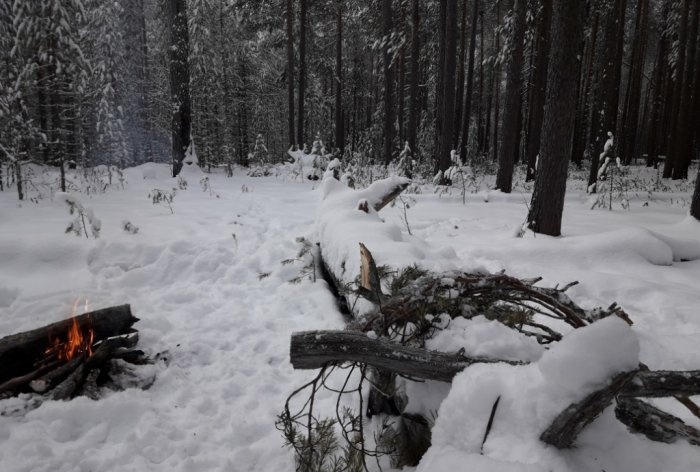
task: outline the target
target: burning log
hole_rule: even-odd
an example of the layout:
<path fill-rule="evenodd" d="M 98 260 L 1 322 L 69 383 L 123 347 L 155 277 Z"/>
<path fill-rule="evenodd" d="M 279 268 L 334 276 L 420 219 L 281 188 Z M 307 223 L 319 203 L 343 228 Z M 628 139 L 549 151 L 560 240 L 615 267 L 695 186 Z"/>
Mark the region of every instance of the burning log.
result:
<path fill-rule="evenodd" d="M 96 370 L 101 371 L 111 359 L 135 360 L 146 364 L 147 359 L 142 351 L 132 351 L 138 341 L 138 332 L 131 327 L 138 319 L 133 316 L 129 304 L 97 310 L 54 323 L 34 330 L 16 334 L 0 339 L 0 394 L 17 393 L 23 391 L 31 391 L 42 394 L 50 393 L 51 399 L 67 399 L 81 388 L 87 377 Z"/>

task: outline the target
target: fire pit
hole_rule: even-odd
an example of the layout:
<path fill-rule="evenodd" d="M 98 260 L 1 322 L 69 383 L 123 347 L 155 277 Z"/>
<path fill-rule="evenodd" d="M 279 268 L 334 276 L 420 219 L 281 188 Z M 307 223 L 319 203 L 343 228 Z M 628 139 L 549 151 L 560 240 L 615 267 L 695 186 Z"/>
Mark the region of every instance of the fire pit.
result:
<path fill-rule="evenodd" d="M 134 349 L 138 341 L 138 331 L 131 326 L 139 320 L 133 316 L 129 305 L 116 306 L 76 315 L 77 301 L 72 317 L 37 329 L 0 338 L 0 399 L 22 393 L 34 392 L 55 400 L 71 398 L 82 393 L 90 394 L 109 382 L 114 374 L 119 370 L 117 360 L 132 364 L 145 364 L 151 362 L 143 351 Z"/>

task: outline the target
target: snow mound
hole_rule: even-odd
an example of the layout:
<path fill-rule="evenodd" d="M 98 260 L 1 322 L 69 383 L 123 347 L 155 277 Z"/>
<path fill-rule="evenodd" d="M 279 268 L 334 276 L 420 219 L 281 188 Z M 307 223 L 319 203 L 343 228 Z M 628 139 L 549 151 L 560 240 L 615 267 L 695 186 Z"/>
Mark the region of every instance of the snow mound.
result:
<path fill-rule="evenodd" d="M 538 362 L 525 366 L 481 364 L 471 366 L 455 377 L 449 394 L 442 404 L 433 431 L 432 444 L 416 471 L 439 471 L 456 470 L 452 465 L 469 463 L 469 471 L 534 470 L 574 470 L 567 465 L 566 454 L 549 447 L 539 440 L 540 435 L 564 408 L 607 384 L 611 377 L 618 373 L 634 369 L 638 366 L 639 346 L 636 336 L 625 322 L 616 317 L 610 317 L 575 331 L 545 353 Z M 482 451 L 484 433 L 494 402 L 501 397 L 491 431 Z"/>

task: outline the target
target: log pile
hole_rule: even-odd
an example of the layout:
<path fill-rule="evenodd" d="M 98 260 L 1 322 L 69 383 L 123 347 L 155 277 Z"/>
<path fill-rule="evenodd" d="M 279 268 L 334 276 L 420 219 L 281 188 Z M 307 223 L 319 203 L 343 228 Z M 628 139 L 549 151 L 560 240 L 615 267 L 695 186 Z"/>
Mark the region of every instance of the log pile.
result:
<path fill-rule="evenodd" d="M 150 362 L 143 351 L 135 349 L 138 339 L 138 332 L 132 325 L 139 320 L 133 316 L 129 304 L 96 310 L 29 331 L 15 334 L 0 339 L 0 398 L 31 392 L 56 400 L 68 399 L 82 393 L 94 392 L 107 381 L 114 366 L 112 361 L 120 359 L 131 364 L 142 364 Z"/>
<path fill-rule="evenodd" d="M 547 288 L 536 286 L 540 279 L 519 279 L 502 274 L 430 273 L 415 266 L 394 269 L 391 281 L 381 278 L 371 251 L 359 240 L 360 265 L 352 292 L 337 285 L 337 291 L 344 294 L 348 307 L 354 307 L 358 296 L 374 305 L 374 310 L 351 311 L 352 318 L 346 331 L 312 331 L 292 334 L 290 350 L 291 363 L 295 369 L 319 369 L 323 372 L 334 366 L 359 368 L 364 378 L 366 371 L 371 387 L 366 409 L 368 414 L 400 415 L 400 406 L 407 402 L 397 397 L 394 381 L 397 376 L 450 382 L 456 374 L 475 363 L 507 362 L 513 364 L 526 364 L 511 360 L 467 357 L 463 352 L 447 353 L 425 350 L 425 341 L 435 329 L 435 319 L 428 314 L 447 313 L 452 318 L 478 312 L 544 344 L 556 343 L 563 338 L 555 323 L 563 323 L 576 330 L 609 316 L 617 316 L 632 325 L 630 317 L 615 303 L 604 309 L 583 310 L 564 293 L 577 282 L 561 287 Z M 694 415 L 700 417 L 700 409 L 688 396 L 700 395 L 700 371 L 650 371 L 641 363 L 638 369 L 621 373 L 610 379 L 607 385 L 561 411 L 539 438 L 544 442 L 561 449 L 573 446 L 579 433 L 615 401 L 615 416 L 631 430 L 655 441 L 671 442 L 684 440 L 700 446 L 700 432 L 677 418 L 640 399 L 647 397 L 674 397 Z M 343 263 L 341 274 L 324 262 L 330 285 L 349 278 Z M 387 186 L 386 197 L 378 199 L 384 206 L 404 189 L 396 186 Z M 320 244 L 321 254 L 338 252 L 326 238 L 326 245 Z M 356 210 L 367 213 L 370 207 L 361 201 Z M 409 460 L 402 465 L 416 465 Z"/>

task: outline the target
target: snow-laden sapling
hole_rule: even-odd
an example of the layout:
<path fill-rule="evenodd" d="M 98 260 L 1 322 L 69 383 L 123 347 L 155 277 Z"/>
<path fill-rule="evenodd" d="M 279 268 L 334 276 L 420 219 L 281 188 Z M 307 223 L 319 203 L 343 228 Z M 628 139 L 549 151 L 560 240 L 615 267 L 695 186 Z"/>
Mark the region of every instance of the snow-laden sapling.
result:
<path fill-rule="evenodd" d="M 177 188 L 173 188 L 171 192 L 164 191 L 155 187 L 149 194 L 148 196 L 152 201 L 153 205 L 157 205 L 160 204 L 168 207 L 172 214 L 174 213 L 172 205 L 177 192 Z"/>
<path fill-rule="evenodd" d="M 94 238 L 98 238 L 101 228 L 101 222 L 94 214 L 91 208 L 83 206 L 81 202 L 74 196 L 63 192 L 59 192 L 56 197 L 67 204 L 71 215 L 75 215 L 75 217 L 65 229 L 65 233 L 73 233 L 77 236 L 84 235 L 87 239 L 91 233 Z M 88 232 L 88 225 L 91 230 Z"/>
<path fill-rule="evenodd" d="M 400 176 L 412 178 L 414 165 L 413 158 L 413 153 L 409 145 L 408 141 L 406 141 L 403 149 L 399 155 L 398 160 L 397 168 Z"/>
<path fill-rule="evenodd" d="M 204 192 L 208 192 L 210 196 L 217 197 L 215 198 L 220 198 L 219 194 L 213 191 L 210 180 L 208 176 L 206 176 L 201 179 L 200 180 L 200 185 L 202 188 Z"/>

